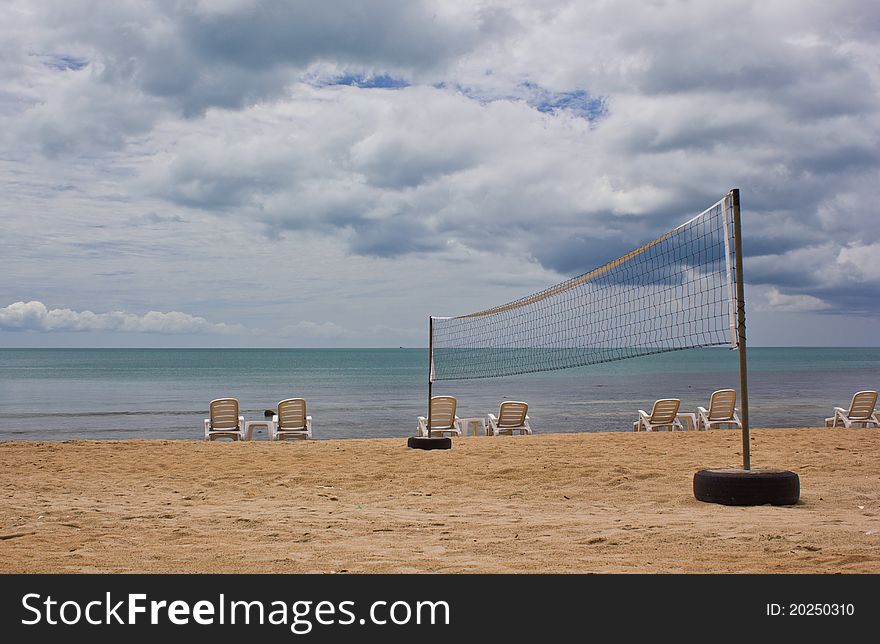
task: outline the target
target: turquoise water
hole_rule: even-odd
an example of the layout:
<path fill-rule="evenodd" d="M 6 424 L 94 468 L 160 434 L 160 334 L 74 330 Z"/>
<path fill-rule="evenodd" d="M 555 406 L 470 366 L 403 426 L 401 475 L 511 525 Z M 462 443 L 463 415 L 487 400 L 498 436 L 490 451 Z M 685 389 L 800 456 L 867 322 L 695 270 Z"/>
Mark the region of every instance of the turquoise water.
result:
<path fill-rule="evenodd" d="M 400 437 L 414 434 L 417 415 L 424 413 L 426 394 L 426 349 L 0 349 L 0 439 L 149 438 L 200 438 L 209 400 L 221 397 L 236 397 L 247 420 L 257 420 L 281 398 L 306 397 L 316 438 Z M 460 416 L 484 416 L 505 399 L 528 400 L 533 426 L 537 432 L 628 431 L 639 407 L 647 410 L 656 398 L 679 397 L 686 412 L 706 403 L 713 389 L 738 386 L 738 358 L 735 351 L 719 348 L 682 351 L 576 369 L 495 379 L 437 382 L 433 393 L 457 396 Z M 818 426 L 834 405 L 846 405 L 855 390 L 880 388 L 880 349 L 752 348 L 748 352 L 751 420 L 754 427 Z"/>

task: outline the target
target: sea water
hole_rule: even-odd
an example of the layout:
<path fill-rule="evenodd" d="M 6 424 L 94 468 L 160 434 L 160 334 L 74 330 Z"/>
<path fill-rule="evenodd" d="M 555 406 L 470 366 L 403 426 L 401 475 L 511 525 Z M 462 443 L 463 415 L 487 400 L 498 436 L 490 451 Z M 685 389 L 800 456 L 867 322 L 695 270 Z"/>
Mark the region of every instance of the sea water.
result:
<path fill-rule="evenodd" d="M 427 351 L 423 349 L 0 349 L 0 440 L 29 439 L 122 439 L 137 438 L 200 439 L 210 399 L 235 396 L 247 420 L 258 420 L 282 398 L 305 397 L 316 438 L 404 437 L 415 433 L 417 415 L 425 414 L 427 395 Z M 459 417 L 477 417 L 496 412 L 502 400 L 527 400 L 532 425 L 536 432 L 630 431 L 639 408 L 649 410 L 656 398 L 681 398 L 683 411 L 695 411 L 698 405 L 706 406 L 712 390 L 739 387 L 738 354 L 727 348 L 681 351 L 567 370 L 492 379 L 436 382 L 433 393 L 457 396 Z M 855 390 L 880 388 L 880 348 L 748 348 L 748 364 L 751 423 L 753 427 L 820 426 L 835 406 L 847 406 Z"/>

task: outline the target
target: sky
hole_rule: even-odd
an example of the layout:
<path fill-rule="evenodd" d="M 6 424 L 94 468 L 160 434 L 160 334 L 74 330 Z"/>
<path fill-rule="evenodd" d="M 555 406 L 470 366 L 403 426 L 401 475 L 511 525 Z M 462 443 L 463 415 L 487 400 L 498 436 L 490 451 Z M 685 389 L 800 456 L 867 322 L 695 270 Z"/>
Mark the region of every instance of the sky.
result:
<path fill-rule="evenodd" d="M 234 0 L 0 1 L 0 347 L 211 346 L 426 346 L 428 315 L 459 315 L 513 300 L 603 264 L 688 219 L 736 187 L 741 188 L 749 343 L 759 345 L 880 346 L 880 220 L 875 192 L 880 183 L 880 3 L 864 1 L 602 1 Z"/>

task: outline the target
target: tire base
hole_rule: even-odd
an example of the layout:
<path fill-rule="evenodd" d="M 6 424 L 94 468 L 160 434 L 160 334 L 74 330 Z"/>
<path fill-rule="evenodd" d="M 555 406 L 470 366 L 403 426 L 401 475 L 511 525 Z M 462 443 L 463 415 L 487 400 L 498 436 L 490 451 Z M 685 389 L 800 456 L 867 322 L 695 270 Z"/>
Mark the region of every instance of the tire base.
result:
<path fill-rule="evenodd" d="M 748 470 L 732 469 L 709 469 L 698 471 L 694 476 L 693 485 L 694 495 L 697 500 L 705 502 L 736 506 L 777 505 L 792 505 L 798 502 L 800 491 L 799 478 L 797 474 L 788 470 L 770 469 L 760 469 Z"/>
<path fill-rule="evenodd" d="M 407 442 L 407 446 L 412 449 L 433 450 L 437 449 L 446 450 L 451 449 L 452 445 L 452 439 L 449 437 L 435 437 L 413 436 L 408 438 Z"/>

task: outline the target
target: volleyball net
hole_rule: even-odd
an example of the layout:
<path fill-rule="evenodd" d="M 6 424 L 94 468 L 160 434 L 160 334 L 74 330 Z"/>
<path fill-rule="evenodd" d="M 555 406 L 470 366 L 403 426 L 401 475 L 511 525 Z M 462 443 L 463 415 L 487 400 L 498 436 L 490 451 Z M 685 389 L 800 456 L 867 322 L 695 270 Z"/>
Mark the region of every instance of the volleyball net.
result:
<path fill-rule="evenodd" d="M 735 247 L 732 192 L 706 210 L 655 239 L 598 268 L 526 297 L 478 312 L 452 317 L 430 317 L 430 381 L 486 378 L 570 368 L 678 350 L 723 345 L 737 348 Z"/>

